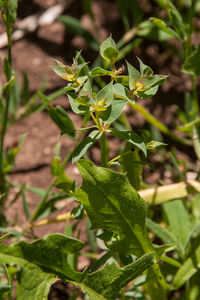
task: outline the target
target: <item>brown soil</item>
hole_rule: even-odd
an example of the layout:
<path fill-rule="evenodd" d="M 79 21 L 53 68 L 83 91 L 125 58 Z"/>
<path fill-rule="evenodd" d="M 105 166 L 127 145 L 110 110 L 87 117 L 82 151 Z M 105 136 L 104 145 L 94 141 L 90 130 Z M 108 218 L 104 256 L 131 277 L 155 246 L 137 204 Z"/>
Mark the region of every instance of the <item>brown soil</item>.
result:
<path fill-rule="evenodd" d="M 29 90 L 31 96 L 38 90 L 45 75 L 47 75 L 47 81 L 45 94 L 48 95 L 60 88 L 65 86 L 66 82 L 58 77 L 49 66 L 54 64 L 51 57 L 62 61 L 66 64 L 71 64 L 76 50 L 83 49 L 82 54 L 86 61 L 92 62 L 98 54 L 89 48 L 82 38 L 73 36 L 61 22 L 56 21 L 48 26 L 40 27 L 33 32 L 28 34 L 22 39 L 13 43 L 12 53 L 13 61 L 13 67 L 17 74 L 20 88 L 22 86 L 23 76 L 23 71 L 27 72 L 29 80 Z M 54 156 L 54 148 L 57 143 L 61 143 L 61 157 L 65 158 L 74 143 L 64 135 L 58 139 L 60 131 L 50 118 L 46 110 L 37 113 L 14 124 L 7 132 L 5 142 L 5 148 L 13 145 L 20 134 L 27 133 L 27 138 L 21 150 L 16 157 L 16 165 L 10 177 L 13 182 L 43 189 L 47 189 L 51 181 L 51 172 L 50 167 L 51 161 Z M 180 63 L 176 56 L 164 58 L 162 46 L 150 41 L 144 41 L 140 48 L 136 50 L 128 56 L 128 61 L 138 67 L 135 57 L 137 55 L 158 74 L 170 74 L 166 84 L 161 88 L 154 98 L 141 101 L 139 102 L 146 107 L 160 120 L 169 127 L 173 129 L 175 119 L 174 112 L 177 107 L 183 107 L 184 92 L 190 89 L 190 83 L 187 75 L 180 74 Z M 111 34 L 116 43 L 124 33 L 124 29 L 117 6 L 116 1 L 94 0 L 92 6 L 95 17 L 95 22 L 102 40 L 106 38 Z M 165 171 L 160 155 L 152 153 L 148 159 L 157 166 L 154 174 L 145 167 L 144 179 L 147 184 L 157 184 L 160 179 L 167 183 L 171 183 L 175 175 Z M 16 24 L 22 19 L 37 12 L 41 9 L 45 9 L 55 4 L 64 2 L 64 0 L 28 0 L 19 0 L 18 16 Z M 178 144 L 164 135 L 164 142 L 168 144 L 168 150 L 177 146 L 179 158 L 185 159 L 193 169 L 196 158 L 192 149 Z M 89 16 L 84 13 L 81 2 L 76 0 L 66 9 L 64 13 L 80 19 L 94 34 Z M 25 219 L 21 198 L 6 211 L 7 220 L 16 220 L 23 226 Z M 81 118 L 73 113 L 70 108 L 67 97 L 64 95 L 53 101 L 53 105 L 61 105 L 67 112 L 77 128 L 81 127 Z M 37 237 L 56 232 L 63 233 L 66 222 L 35 228 L 34 232 Z M 149 128 L 142 116 L 127 108 L 127 114 L 133 129 L 145 127 Z M 68 299 L 66 288 L 59 282 L 48 299 Z M 76 165 L 70 162 L 66 169 L 67 175 L 81 184 L 81 177 L 77 171 Z M 32 193 L 26 193 L 31 213 L 36 207 L 40 198 Z M 111 156 L 117 153 L 119 145 L 119 141 L 110 138 Z M 100 163 L 98 147 L 96 145 L 90 153 L 90 157 L 98 164 Z M 64 206 L 62 210 L 51 215 L 51 219 L 60 214 L 72 210 L 72 203 Z M 19 189 L 14 187 L 10 192 L 8 203 L 12 201 Z M 90 262 L 86 259 L 81 259 L 78 269 L 83 269 Z M 80 224 L 79 228 L 83 228 L 81 238 L 86 241 L 86 233 L 84 227 Z M 7 50 L 5 46 L 0 52 L 1 57 L 7 56 Z M 1 71 L 0 76 L 0 81 L 3 85 L 7 81 Z M 0 34 L 5 30 L 2 20 L 0 20 Z M 0 70 L 4 66 L 0 60 Z"/>

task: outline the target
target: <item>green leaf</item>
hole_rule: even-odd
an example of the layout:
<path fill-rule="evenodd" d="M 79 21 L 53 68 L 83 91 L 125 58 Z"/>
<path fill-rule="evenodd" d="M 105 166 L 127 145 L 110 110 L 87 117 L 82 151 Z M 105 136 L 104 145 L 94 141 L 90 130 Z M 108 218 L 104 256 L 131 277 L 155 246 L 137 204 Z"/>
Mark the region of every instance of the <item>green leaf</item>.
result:
<path fill-rule="evenodd" d="M 162 20 L 157 18 L 150 18 L 150 19 L 157 27 L 161 29 L 165 32 L 173 37 L 177 38 L 182 44 L 183 40 L 172 28 L 168 27 L 166 23 Z"/>
<path fill-rule="evenodd" d="M 10 264 L 15 264 L 20 266 L 22 270 L 18 273 L 17 294 L 17 298 L 22 300 L 29 299 L 29 300 L 40 299 L 47 300 L 48 293 L 51 285 L 55 280 L 57 276 L 63 280 L 71 282 L 76 285 L 81 286 L 82 290 L 88 294 L 91 300 L 114 300 L 117 293 L 131 281 L 139 275 L 152 264 L 152 260 L 154 257 L 154 253 L 148 253 L 133 263 L 123 268 L 118 268 L 115 263 L 105 265 L 104 268 L 91 274 L 75 272 L 70 266 L 67 260 L 67 256 L 75 253 L 79 251 L 84 247 L 84 243 L 74 239 L 58 234 L 53 234 L 31 243 L 21 242 L 10 246 L 0 245 L 0 262 L 4 262 Z"/>
<path fill-rule="evenodd" d="M 136 134 L 131 131 L 126 130 L 122 130 L 118 131 L 114 129 L 111 129 L 107 130 L 107 132 L 116 137 L 120 139 L 123 139 L 127 141 L 137 147 L 141 150 L 142 150 L 145 155 L 146 157 L 147 155 L 147 153 L 146 146 L 143 140 Z"/>
<path fill-rule="evenodd" d="M 6 76 L 8 82 L 10 79 L 10 75 L 12 71 L 11 70 L 11 66 L 9 61 L 5 58 L 4 59 L 4 63 L 3 68 L 4 66 L 4 72 Z"/>
<path fill-rule="evenodd" d="M 140 71 L 141 75 L 146 76 L 151 76 L 153 75 L 153 71 L 150 67 L 146 65 L 137 57 L 137 58 L 139 61 L 140 67 Z"/>
<path fill-rule="evenodd" d="M 30 216 L 29 206 L 28 205 L 24 191 L 23 187 L 21 190 L 22 193 L 23 205 L 26 217 L 27 220 L 29 220 Z"/>
<path fill-rule="evenodd" d="M 0 286 L 0 298 L 1 300 L 5 300 L 11 290 L 11 286 Z"/>
<path fill-rule="evenodd" d="M 127 62 L 128 71 L 130 79 L 129 82 L 129 86 L 130 90 L 135 89 L 134 81 L 138 82 L 141 77 L 140 73 L 130 64 L 127 61 L 126 64 Z"/>
<path fill-rule="evenodd" d="M 22 93 L 21 98 L 22 96 L 22 104 L 24 105 L 28 102 L 29 98 L 29 83 L 28 76 L 26 71 L 24 71 L 23 74 L 23 82 Z"/>
<path fill-rule="evenodd" d="M 167 144 L 160 142 L 152 140 L 153 141 L 148 142 L 146 145 L 147 149 L 153 149 L 160 146 L 167 146 Z"/>
<path fill-rule="evenodd" d="M 99 112 L 99 117 L 104 121 L 105 125 L 108 124 L 113 123 L 120 115 L 124 107 L 127 103 L 127 101 L 125 100 L 117 99 L 113 99 L 112 104 L 105 110 L 107 111 Z"/>
<path fill-rule="evenodd" d="M 115 76 L 115 73 L 111 71 L 105 70 L 100 67 L 97 67 L 91 71 L 90 75 L 91 77 L 102 76 Z"/>
<path fill-rule="evenodd" d="M 144 99 L 149 98 L 155 95 L 158 89 L 158 86 L 154 86 L 156 87 L 153 87 L 143 91 L 138 91 L 136 92 L 136 96 L 141 99 Z"/>
<path fill-rule="evenodd" d="M 11 236 L 12 233 L 8 233 L 0 237 L 0 242 L 1 242 L 7 238 Z"/>
<path fill-rule="evenodd" d="M 115 79 L 116 82 L 126 86 L 129 86 L 129 76 L 116 76 Z"/>
<path fill-rule="evenodd" d="M 101 137 L 102 133 L 97 130 L 94 130 L 81 142 L 79 144 L 75 149 L 72 156 L 72 163 L 73 163 L 79 159 L 85 154 L 87 150 L 89 150 L 92 145 Z"/>
<path fill-rule="evenodd" d="M 186 60 L 182 68 L 182 70 L 183 72 L 191 74 L 191 75 L 200 76 L 200 45 L 198 45 L 196 49 Z"/>
<path fill-rule="evenodd" d="M 60 158 L 56 157 L 55 156 L 52 160 L 51 167 L 52 176 L 56 176 L 56 183 L 57 183 L 56 187 L 62 189 L 66 192 L 69 192 L 73 183 L 72 179 L 69 178 L 65 173 L 63 164 Z"/>
<path fill-rule="evenodd" d="M 184 39 L 187 35 L 187 33 L 181 16 L 180 13 L 177 13 L 177 10 L 169 9 L 168 12 L 168 14 L 175 30 L 180 37 L 184 40 Z"/>
<path fill-rule="evenodd" d="M 83 105 L 81 105 L 74 100 L 78 97 L 77 96 L 75 93 L 67 92 L 67 94 L 71 107 L 74 112 L 74 113 L 82 115 L 84 115 L 90 112 L 89 111 L 89 110 L 87 106 Z"/>
<path fill-rule="evenodd" d="M 153 76 L 142 76 L 140 80 L 139 79 L 139 83 L 143 85 L 143 89 L 142 87 L 140 91 L 139 89 L 139 93 L 141 91 L 144 91 L 152 87 L 154 87 L 158 85 L 161 85 L 165 83 L 166 79 L 169 76 L 163 75 L 155 75 Z"/>
<path fill-rule="evenodd" d="M 99 104 L 101 104 L 103 106 L 109 106 L 111 103 L 113 99 L 113 92 L 112 90 L 113 84 L 111 81 L 109 84 L 104 87 L 104 88 L 100 90 L 96 96 L 96 98 Z"/>
<path fill-rule="evenodd" d="M 110 36 L 108 39 L 107 39 L 101 44 L 100 49 L 100 53 L 103 58 L 111 64 L 113 65 L 117 59 L 119 52 L 116 48 L 116 45 L 114 41 Z"/>
<path fill-rule="evenodd" d="M 84 208 L 81 202 L 77 207 L 72 210 L 71 214 L 72 214 L 74 219 L 79 220 L 83 219 L 84 217 Z"/>
<path fill-rule="evenodd" d="M 177 171 L 180 178 L 184 181 L 185 181 L 185 179 L 179 168 L 177 159 L 175 157 L 172 152 L 169 152 L 169 155 L 171 159 L 173 164 Z"/>
<path fill-rule="evenodd" d="M 99 45 L 98 43 L 90 33 L 82 26 L 80 21 L 77 19 L 73 17 L 69 16 L 65 16 L 61 15 L 63 16 L 59 16 L 57 20 L 63 22 L 67 28 L 68 29 L 73 33 L 76 35 L 82 36 L 86 41 L 89 46 L 93 49 L 97 51 L 99 51 Z"/>
<path fill-rule="evenodd" d="M 193 127 L 193 126 L 197 124 L 198 126 L 200 123 L 200 117 L 199 119 L 198 117 L 193 120 L 194 121 L 189 122 L 183 126 L 177 126 L 177 130 L 185 132 L 191 131 Z"/>
<path fill-rule="evenodd" d="M 53 234 L 30 243 L 22 242 L 8 246 L 0 244 L 0 262 L 11 264 L 19 265 L 22 270 L 18 273 L 17 294 L 17 298 L 22 300 L 47 299 L 51 284 L 55 281 L 57 276 L 64 277 L 68 280 L 81 280 L 83 275 L 74 271 L 69 265 L 67 261 L 67 255 L 80 251 L 84 246 L 83 242 L 70 238 L 64 236 L 60 234 Z"/>
<path fill-rule="evenodd" d="M 139 275 L 147 268 L 151 265 L 151 262 L 154 256 L 154 253 L 149 253 L 140 258 L 136 261 L 122 268 L 118 268 L 114 262 L 111 264 L 105 264 L 104 268 L 91 274 L 87 274 L 83 282 L 85 284 L 81 286 L 84 292 L 86 292 L 90 298 L 90 299 L 95 300 L 114 300 L 118 298 L 118 294 L 120 290 Z"/>
<path fill-rule="evenodd" d="M 115 97 L 119 99 L 123 99 L 129 101 L 133 101 L 131 102 L 135 103 L 132 95 L 130 95 L 130 93 L 128 89 L 124 86 L 121 84 L 117 83 L 113 85 L 113 93 Z"/>
<path fill-rule="evenodd" d="M 150 219 L 147 218 L 146 223 L 147 228 L 150 230 L 165 243 L 168 244 L 173 244 L 178 242 L 178 240 L 176 236 L 171 232 L 165 228 L 158 224 L 154 222 Z"/>
<path fill-rule="evenodd" d="M 18 144 L 8 148 L 7 151 L 7 155 L 6 159 L 7 169 L 8 167 L 10 172 L 13 168 L 15 164 L 14 165 L 15 161 L 15 158 L 17 154 L 20 150 L 25 141 L 27 134 L 22 134 L 18 139 Z M 6 168 L 5 166 L 4 173 Z"/>
<path fill-rule="evenodd" d="M 110 251 L 128 254 L 133 254 L 137 256 L 141 256 L 146 252 L 152 252 L 154 249 L 147 234 L 145 224 L 147 203 L 141 198 L 130 184 L 125 174 L 116 173 L 106 168 L 99 168 L 92 164 L 92 162 L 81 160 L 76 164 L 83 177 L 83 184 L 75 193 L 75 197 L 83 204 L 91 221 L 92 225 L 91 229 L 102 229 L 111 231 L 116 234 L 116 241 L 111 244 L 106 244 Z"/>
<path fill-rule="evenodd" d="M 61 130 L 68 128 L 69 132 L 65 134 L 74 141 L 75 135 L 75 131 L 73 123 L 66 112 L 62 107 L 58 106 L 54 108 L 55 107 L 50 106 L 48 109 L 48 112 L 51 118 Z"/>
<path fill-rule="evenodd" d="M 67 66 L 63 67 L 59 66 L 54 67 L 56 66 L 50 66 L 57 75 L 62 78 L 68 81 L 73 81 L 74 77 L 73 71 L 72 71 L 71 67 Z"/>
<path fill-rule="evenodd" d="M 93 125 L 91 126 L 78 129 L 75 129 L 75 131 L 88 131 L 90 129 L 97 128 L 97 126 L 95 125 Z M 59 137 L 65 134 L 70 132 L 72 130 L 68 129 L 64 129 L 64 131 L 63 129 L 59 135 Z"/>
<path fill-rule="evenodd" d="M 195 252 L 186 260 L 182 266 L 178 271 L 176 274 L 172 283 L 172 289 L 175 290 L 179 289 L 182 285 L 186 283 L 198 270 L 200 267 L 200 245 Z"/>
<path fill-rule="evenodd" d="M 5 84 L 2 89 L 2 90 L 6 93 L 10 92 L 16 79 L 15 73 L 13 72 L 11 77 L 9 81 L 6 83 Z"/>
<path fill-rule="evenodd" d="M 182 201 L 180 200 L 174 200 L 163 204 L 163 206 L 169 222 L 171 232 L 176 236 L 182 247 L 182 251 L 184 254 L 188 236 L 189 236 L 191 229 L 191 224 L 189 216 L 187 211 L 184 206 Z"/>
<path fill-rule="evenodd" d="M 139 36 L 146 37 L 149 39 L 162 42 L 162 41 L 166 41 L 170 39 L 171 38 L 171 34 L 169 34 L 164 31 L 155 25 L 154 24 L 152 21 L 147 20 L 140 23 L 137 28 L 137 35 Z"/>
<path fill-rule="evenodd" d="M 185 248 L 187 249 L 188 246 L 190 241 L 191 241 L 192 235 L 197 231 L 200 229 L 200 223 L 198 223 L 198 224 L 194 226 L 187 238 L 186 244 Z"/>

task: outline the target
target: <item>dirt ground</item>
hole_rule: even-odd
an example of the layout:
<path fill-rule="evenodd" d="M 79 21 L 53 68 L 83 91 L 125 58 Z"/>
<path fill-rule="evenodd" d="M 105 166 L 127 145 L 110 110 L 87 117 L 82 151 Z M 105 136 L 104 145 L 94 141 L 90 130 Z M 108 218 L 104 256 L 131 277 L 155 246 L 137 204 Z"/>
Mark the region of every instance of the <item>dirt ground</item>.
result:
<path fill-rule="evenodd" d="M 66 85 L 66 81 L 57 76 L 49 66 L 53 64 L 52 57 L 70 65 L 77 49 L 83 49 L 82 54 L 86 61 L 92 62 L 96 57 L 97 53 L 89 48 L 82 38 L 73 36 L 60 21 L 54 21 L 51 25 L 38 27 L 34 32 L 27 33 L 25 37 L 13 43 L 12 56 L 13 67 L 16 71 L 20 87 L 22 86 L 23 76 L 23 71 L 27 72 L 29 80 L 29 91 L 32 96 L 39 88 L 44 77 L 47 76 L 47 81 L 45 95 L 48 95 Z M 57 143 L 61 143 L 61 157 L 65 157 L 73 146 L 73 142 L 65 136 L 58 139 L 60 130 L 51 120 L 46 110 L 37 113 L 14 124 L 7 132 L 5 142 L 5 147 L 13 145 L 20 134 L 27 133 L 27 138 L 21 150 L 16 157 L 16 165 L 10 177 L 13 182 L 43 189 L 47 189 L 51 181 L 51 172 L 50 167 L 51 161 L 54 156 L 54 148 Z M 152 41 L 144 41 L 141 46 L 128 56 L 128 61 L 138 68 L 136 64 L 136 55 L 140 57 L 143 62 L 147 64 L 158 74 L 170 74 L 166 84 L 162 87 L 153 99 L 140 100 L 141 104 L 166 125 L 173 129 L 175 120 L 175 111 L 178 106 L 183 108 L 184 92 L 191 89 L 187 75 L 180 72 L 180 62 L 176 56 L 170 56 L 164 60 L 162 46 Z M 111 34 L 116 43 L 124 33 L 124 29 L 116 1 L 94 0 L 92 7 L 98 32 L 102 40 L 106 38 Z M 16 27 L 21 20 L 40 11 L 44 10 L 56 4 L 62 4 L 65 0 L 19 0 Z M 156 166 L 156 172 L 153 173 L 145 168 L 144 179 L 147 184 L 156 184 L 161 180 L 168 184 L 172 182 L 175 175 L 166 171 L 158 154 L 151 154 L 148 160 Z M 167 151 L 176 146 L 180 160 L 185 159 L 193 172 L 195 168 L 196 157 L 192 149 L 175 142 L 167 136 L 163 136 L 163 140 L 167 145 Z M 94 34 L 89 16 L 84 13 L 81 1 L 72 0 L 63 13 L 80 19 Z M 81 127 L 81 118 L 72 112 L 65 94 L 53 101 L 53 105 L 61 105 L 67 112 L 77 128 Z M 23 212 L 22 201 L 20 199 L 6 212 L 8 219 L 16 219 L 21 225 L 26 221 Z M 65 222 L 35 228 L 34 232 L 37 237 L 56 232 L 64 233 Z M 126 112 L 133 129 L 145 127 L 149 129 L 149 125 L 145 121 L 142 116 L 134 112 L 128 106 Z M 66 290 L 60 282 L 52 292 L 50 299 L 68 299 Z M 67 174 L 80 185 L 81 179 L 76 167 L 70 162 L 66 169 Z M 41 198 L 27 191 L 27 200 L 32 213 Z M 111 156 L 117 153 L 120 141 L 110 139 Z M 98 145 L 89 153 L 96 164 L 100 162 Z M 15 188 L 10 191 L 9 202 L 13 199 L 19 189 Z M 79 269 L 86 267 L 88 263 L 87 259 L 80 261 Z M 64 206 L 60 213 L 71 211 L 71 204 Z M 7 48 L 3 47 L 0 51 L 0 57 L 7 56 Z M 6 30 L 1 19 L 0 20 L 0 34 Z M 1 84 L 7 82 L 1 70 L 0 75 Z M 147 18 L 152 12 L 154 7 L 150 5 L 148 11 Z M 0 70 L 4 69 L 1 59 L 0 64 Z M 55 217 L 58 213 L 54 213 L 51 218 Z M 83 239 L 86 234 L 83 229 Z"/>

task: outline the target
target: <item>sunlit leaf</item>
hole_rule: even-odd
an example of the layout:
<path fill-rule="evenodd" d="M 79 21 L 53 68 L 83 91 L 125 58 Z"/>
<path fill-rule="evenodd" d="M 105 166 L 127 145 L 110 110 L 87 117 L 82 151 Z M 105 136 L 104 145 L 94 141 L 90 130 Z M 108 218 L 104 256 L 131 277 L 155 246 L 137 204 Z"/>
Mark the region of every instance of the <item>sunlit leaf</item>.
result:
<path fill-rule="evenodd" d="M 79 170 L 83 177 L 83 184 L 75 193 L 75 197 L 83 204 L 91 221 L 92 225 L 91 229 L 104 229 L 114 232 L 117 236 L 116 241 L 111 244 L 107 244 L 107 246 L 111 251 L 129 254 L 141 255 L 145 252 L 150 252 L 154 249 L 147 234 L 145 225 L 146 213 L 146 203 L 137 193 L 133 187 L 129 183 L 125 174 L 116 173 L 106 168 L 99 168 L 95 166 L 90 162 L 85 160 L 80 160 L 77 164 Z"/>
<path fill-rule="evenodd" d="M 117 138 L 123 139 L 127 141 L 142 150 L 146 157 L 147 153 L 147 152 L 145 144 L 143 140 L 136 134 L 131 131 L 125 130 L 118 131 L 114 129 L 110 129 L 106 131 Z"/>
<path fill-rule="evenodd" d="M 91 77 L 102 76 L 114 76 L 115 74 L 114 72 L 102 69 L 101 67 L 97 67 L 91 71 L 90 75 Z"/>
<path fill-rule="evenodd" d="M 116 46 L 114 40 L 110 37 L 107 39 L 101 44 L 100 49 L 100 53 L 103 58 L 113 65 L 115 62 L 117 58 L 119 52 L 116 48 Z"/>

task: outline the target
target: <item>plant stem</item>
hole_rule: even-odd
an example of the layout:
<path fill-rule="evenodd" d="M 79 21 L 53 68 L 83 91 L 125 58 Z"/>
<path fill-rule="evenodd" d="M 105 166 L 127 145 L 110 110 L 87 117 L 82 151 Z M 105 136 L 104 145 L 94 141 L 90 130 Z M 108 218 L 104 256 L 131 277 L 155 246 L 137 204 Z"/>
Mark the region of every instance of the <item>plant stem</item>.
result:
<path fill-rule="evenodd" d="M 106 157 L 105 142 L 105 132 L 103 132 L 101 137 L 100 140 L 101 156 L 101 163 L 102 167 L 107 167 Z"/>
<path fill-rule="evenodd" d="M 127 152 L 117 156 L 111 160 L 107 163 L 107 167 L 109 167 L 112 163 L 113 162 L 128 154 L 132 153 L 131 149 L 130 151 L 127 151 Z"/>
<path fill-rule="evenodd" d="M 137 103 L 134 104 L 134 103 L 129 102 L 128 104 L 135 110 L 138 112 L 140 112 L 149 123 L 157 127 L 162 132 L 170 137 L 174 140 L 183 144 L 184 144 L 188 146 L 192 146 L 193 145 L 192 141 L 188 140 L 189 139 L 179 137 L 172 133 L 170 129 L 169 129 L 163 124 L 159 121 L 152 115 L 143 107 Z"/>

